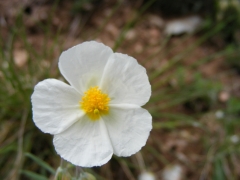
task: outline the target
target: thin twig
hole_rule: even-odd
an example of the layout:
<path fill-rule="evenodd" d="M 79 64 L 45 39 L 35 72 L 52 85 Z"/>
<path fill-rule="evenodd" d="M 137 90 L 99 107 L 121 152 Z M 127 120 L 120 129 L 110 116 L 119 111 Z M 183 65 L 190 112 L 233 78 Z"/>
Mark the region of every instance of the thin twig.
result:
<path fill-rule="evenodd" d="M 21 169 L 23 161 L 23 138 L 24 134 L 25 126 L 27 119 L 29 111 L 27 108 L 23 113 L 23 115 L 21 121 L 20 128 L 18 132 L 18 147 L 17 156 L 13 167 L 14 167 L 11 171 L 6 179 L 12 180 L 13 179 L 17 180 L 18 178 L 19 180 L 19 170 Z"/>
<path fill-rule="evenodd" d="M 140 152 L 136 153 L 136 156 L 135 156 L 137 160 L 138 164 L 140 168 L 141 173 L 142 172 L 146 171 L 146 168 L 143 157 L 141 153 L 142 152 Z"/>
<path fill-rule="evenodd" d="M 136 180 L 128 167 L 124 161 L 121 160 L 119 161 L 122 168 L 124 172 L 128 178 L 130 180 Z"/>

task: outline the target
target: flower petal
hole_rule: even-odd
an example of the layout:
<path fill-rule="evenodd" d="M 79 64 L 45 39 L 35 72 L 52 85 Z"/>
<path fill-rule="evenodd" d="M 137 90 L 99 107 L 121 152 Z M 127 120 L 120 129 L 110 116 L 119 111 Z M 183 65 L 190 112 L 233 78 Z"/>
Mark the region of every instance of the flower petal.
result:
<path fill-rule="evenodd" d="M 60 156 L 73 164 L 83 167 L 101 166 L 102 165 L 109 161 L 112 156 L 113 152 L 112 148 L 107 132 L 105 125 L 103 120 L 92 121 L 85 115 L 81 120 L 77 122 L 65 131 L 59 134 L 55 135 L 53 141 L 55 148 L 57 152 Z"/>
<path fill-rule="evenodd" d="M 56 134 L 62 132 L 78 120 L 85 114 L 79 107 L 79 102 L 81 95 L 72 87 L 61 81 L 53 79 L 48 79 L 38 83 L 35 87 L 34 91 L 31 97 L 33 114 L 33 120 L 37 127 L 41 130 L 46 133 Z"/>
<path fill-rule="evenodd" d="M 140 107 L 136 108 L 132 107 L 130 110 L 131 105 L 127 106 L 122 106 L 118 105 L 117 107 L 113 106 L 110 106 L 110 112 L 108 116 L 103 116 L 111 141 L 115 155 L 120 156 L 129 156 L 137 152 L 145 145 L 152 127 L 152 118 L 148 111 Z"/>
<path fill-rule="evenodd" d="M 100 87 L 104 93 L 107 93 L 111 99 L 110 104 L 126 103 L 139 105 L 140 106 L 144 105 L 149 99 L 151 94 L 151 88 L 145 68 L 138 64 L 138 62 L 133 58 L 127 55 L 119 53 L 114 53 L 109 59 L 104 72 L 101 82 Z"/>
<path fill-rule="evenodd" d="M 100 43 L 93 41 L 85 42 L 79 45 L 73 47 L 62 53 L 59 60 L 59 67 L 60 71 L 67 81 L 76 89 L 81 93 L 85 92 L 90 86 L 96 86 L 99 84 L 103 71 L 108 59 L 113 52 L 110 48 Z"/>

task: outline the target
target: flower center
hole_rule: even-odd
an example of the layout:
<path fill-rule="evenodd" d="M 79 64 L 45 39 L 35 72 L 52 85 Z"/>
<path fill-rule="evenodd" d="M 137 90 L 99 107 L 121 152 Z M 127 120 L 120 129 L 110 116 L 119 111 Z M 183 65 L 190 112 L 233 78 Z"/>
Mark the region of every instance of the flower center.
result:
<path fill-rule="evenodd" d="M 80 107 L 85 111 L 91 120 L 97 120 L 101 117 L 99 116 L 102 115 L 108 114 L 109 109 L 108 104 L 110 100 L 110 99 L 107 94 L 102 93 L 102 91 L 96 86 L 97 87 L 92 87 L 85 92 L 84 95 L 79 103 L 80 103 Z"/>

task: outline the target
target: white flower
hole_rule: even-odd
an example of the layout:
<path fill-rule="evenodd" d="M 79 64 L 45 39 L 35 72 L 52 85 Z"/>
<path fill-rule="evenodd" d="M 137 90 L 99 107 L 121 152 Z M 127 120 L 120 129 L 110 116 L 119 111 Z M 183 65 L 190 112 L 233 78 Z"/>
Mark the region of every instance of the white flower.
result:
<path fill-rule="evenodd" d="M 172 165 L 174 166 L 169 166 L 165 168 L 162 175 L 163 175 L 163 180 L 180 180 L 182 178 L 183 170 L 181 166 L 179 165 Z"/>
<path fill-rule="evenodd" d="M 231 142 L 235 144 L 238 143 L 239 139 L 240 138 L 236 135 L 232 135 L 230 138 Z"/>
<path fill-rule="evenodd" d="M 38 128 L 44 132 L 49 133 L 54 135 L 53 143 L 57 152 L 61 157 L 74 164 L 84 167 L 100 166 L 109 161 L 113 154 L 120 156 L 130 156 L 138 151 L 145 145 L 151 129 L 152 129 L 152 118 L 148 111 L 140 107 L 149 100 L 151 93 L 151 89 L 145 68 L 138 64 L 134 58 L 120 53 L 115 53 L 108 47 L 100 43 L 90 41 L 73 47 L 62 53 L 59 60 L 59 68 L 61 73 L 69 83 L 70 85 L 55 79 L 47 79 L 37 84 L 31 97 L 33 109 L 33 120 Z"/>
<path fill-rule="evenodd" d="M 216 111 L 215 115 L 217 119 L 221 119 L 224 118 L 224 112 L 220 110 Z"/>
<path fill-rule="evenodd" d="M 143 172 L 143 174 L 142 172 L 138 178 L 138 180 L 155 180 L 155 175 L 154 177 L 153 173 L 149 172 Z"/>

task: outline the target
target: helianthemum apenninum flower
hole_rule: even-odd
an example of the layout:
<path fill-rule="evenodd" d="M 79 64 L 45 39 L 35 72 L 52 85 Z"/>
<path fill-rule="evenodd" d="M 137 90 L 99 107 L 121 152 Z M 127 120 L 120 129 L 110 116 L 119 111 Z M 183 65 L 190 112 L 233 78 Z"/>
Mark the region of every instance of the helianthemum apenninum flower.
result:
<path fill-rule="evenodd" d="M 145 68 L 138 64 L 135 59 L 127 55 L 119 53 L 115 53 L 108 47 L 99 42 L 89 41 L 73 47 L 62 53 L 59 60 L 59 68 L 61 73 L 69 83 L 70 85 L 55 79 L 47 79 L 37 84 L 31 97 L 33 109 L 33 120 L 37 127 L 45 133 L 49 133 L 54 135 L 53 143 L 58 154 L 64 159 L 76 165 L 84 167 L 100 166 L 109 161 L 113 154 L 120 156 L 129 156 L 137 152 L 145 145 L 152 127 L 152 118 L 148 111 L 140 107 L 149 100 L 151 93 L 151 88 Z"/>

